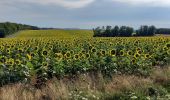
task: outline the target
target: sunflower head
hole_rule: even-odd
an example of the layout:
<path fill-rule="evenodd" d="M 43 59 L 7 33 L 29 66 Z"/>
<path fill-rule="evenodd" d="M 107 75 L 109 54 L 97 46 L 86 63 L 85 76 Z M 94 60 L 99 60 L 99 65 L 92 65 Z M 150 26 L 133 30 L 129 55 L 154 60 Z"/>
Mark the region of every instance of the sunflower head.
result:
<path fill-rule="evenodd" d="M 134 58 L 136 58 L 140 57 L 140 54 L 136 53 L 134 54 Z"/>
<path fill-rule="evenodd" d="M 1 57 L 0 58 L 0 63 L 5 63 L 7 60 L 8 59 L 4 56 L 3 56 Z"/>
<path fill-rule="evenodd" d="M 124 50 L 120 50 L 119 54 L 120 56 L 124 56 L 125 55 Z"/>
<path fill-rule="evenodd" d="M 67 58 L 71 58 L 71 53 L 68 51 L 67 51 L 64 56 Z"/>
<path fill-rule="evenodd" d="M 57 61 L 61 61 L 63 58 L 63 57 L 62 53 L 55 53 L 55 55 L 54 56 Z"/>
<path fill-rule="evenodd" d="M 33 59 L 31 58 L 33 57 L 29 54 L 27 54 L 28 61 L 29 60 Z"/>
<path fill-rule="evenodd" d="M 42 52 L 42 56 L 47 56 L 48 55 L 48 51 L 47 50 L 43 50 Z"/>
<path fill-rule="evenodd" d="M 164 51 L 168 50 L 168 49 L 165 45 L 163 48 Z"/>
<path fill-rule="evenodd" d="M 167 43 L 166 46 L 168 48 L 170 48 L 170 43 Z"/>
<path fill-rule="evenodd" d="M 78 60 L 80 58 L 79 55 L 80 54 L 75 54 L 74 57 L 75 60 Z"/>
<path fill-rule="evenodd" d="M 8 65 L 13 66 L 14 64 L 14 59 L 11 58 L 7 60 L 6 63 Z"/>
<path fill-rule="evenodd" d="M 93 53 L 97 52 L 97 49 L 96 48 L 92 48 L 91 51 Z"/>
<path fill-rule="evenodd" d="M 8 48 L 9 49 L 6 49 L 7 54 L 10 54 L 11 52 L 12 51 Z"/>
<path fill-rule="evenodd" d="M 100 52 L 102 56 L 105 56 L 106 55 L 106 51 L 105 50 L 101 50 L 101 52 Z"/>
<path fill-rule="evenodd" d="M 151 57 L 150 56 L 149 54 L 145 54 L 144 57 L 145 58 L 147 59 Z"/>
<path fill-rule="evenodd" d="M 16 61 L 15 59 L 15 64 L 17 65 L 21 65 L 21 60 L 17 59 Z"/>
<path fill-rule="evenodd" d="M 112 50 L 110 50 L 110 55 L 112 56 L 116 56 L 116 50 L 114 49 Z"/>
<path fill-rule="evenodd" d="M 129 56 L 133 55 L 133 52 L 132 51 L 128 51 L 127 54 Z"/>
<path fill-rule="evenodd" d="M 90 54 L 88 53 L 86 53 L 85 56 L 86 59 L 89 59 L 90 58 Z"/>
<path fill-rule="evenodd" d="M 131 62 L 133 64 L 137 63 L 136 62 L 136 59 L 132 59 Z"/>

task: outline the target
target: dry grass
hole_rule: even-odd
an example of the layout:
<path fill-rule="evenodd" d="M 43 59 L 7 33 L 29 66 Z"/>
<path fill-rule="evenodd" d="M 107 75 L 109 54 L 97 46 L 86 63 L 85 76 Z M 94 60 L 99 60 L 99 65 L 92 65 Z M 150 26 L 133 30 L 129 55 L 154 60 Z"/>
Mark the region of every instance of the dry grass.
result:
<path fill-rule="evenodd" d="M 71 78 L 65 78 L 61 80 L 55 79 L 48 81 L 44 87 L 40 89 L 37 89 L 33 86 L 29 85 L 25 85 L 20 83 L 13 85 L 8 85 L 1 88 L 0 89 L 0 100 L 62 100 L 66 100 L 70 98 L 70 93 L 73 91 L 86 91 L 86 93 L 90 95 L 93 94 L 100 96 L 104 93 L 121 93 L 122 91 L 131 90 L 135 90 L 141 92 L 140 90 L 144 90 L 153 85 L 154 84 L 162 84 L 166 81 L 169 81 L 170 76 L 170 68 L 166 69 L 155 69 L 155 70 L 151 76 L 152 77 L 147 78 L 139 77 L 131 75 L 117 75 L 113 76 L 112 81 L 106 82 L 108 81 L 105 81 L 102 75 L 98 73 L 99 74 L 94 73 L 82 74 L 75 78 L 69 79 Z"/>

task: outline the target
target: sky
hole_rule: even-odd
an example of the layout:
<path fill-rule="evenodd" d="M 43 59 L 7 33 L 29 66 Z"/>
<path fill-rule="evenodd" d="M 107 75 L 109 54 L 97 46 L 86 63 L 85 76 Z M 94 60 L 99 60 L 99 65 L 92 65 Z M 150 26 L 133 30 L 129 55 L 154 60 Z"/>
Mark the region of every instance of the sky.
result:
<path fill-rule="evenodd" d="M 170 28 L 170 0 L 0 0 L 0 22 L 5 22 L 7 21 L 19 23 L 33 25 L 41 27 L 65 28 L 76 28 L 91 29 L 98 26 L 102 26 L 111 25 L 111 26 L 120 25 L 118 26 L 124 25 L 133 26 L 131 27 L 137 28 L 141 25 L 154 25 L 157 27 L 161 27 Z"/>

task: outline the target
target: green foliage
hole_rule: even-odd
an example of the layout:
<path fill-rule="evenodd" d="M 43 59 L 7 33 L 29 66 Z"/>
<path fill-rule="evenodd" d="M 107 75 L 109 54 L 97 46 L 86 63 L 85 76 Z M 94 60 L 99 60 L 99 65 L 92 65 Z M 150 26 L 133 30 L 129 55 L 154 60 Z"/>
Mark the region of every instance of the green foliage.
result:
<path fill-rule="evenodd" d="M 28 82 L 34 75 L 39 80 L 38 83 L 43 82 L 50 78 L 54 77 L 73 76 L 82 73 L 93 71 L 101 72 L 104 76 L 109 77 L 115 74 L 133 74 L 141 76 L 148 76 L 150 73 L 153 66 L 159 65 L 163 66 L 169 63 L 170 53 L 170 47 L 169 38 L 164 37 L 142 38 L 87 38 L 91 36 L 91 31 L 82 31 L 83 33 L 79 35 L 75 33 L 77 31 L 71 31 L 74 33 L 70 33 L 67 31 L 64 33 L 60 33 L 60 36 L 54 33 L 56 31 L 53 31 L 47 34 L 45 30 L 43 34 L 39 34 L 44 31 L 25 31 L 29 32 L 30 38 L 23 38 L 26 34 L 22 32 L 16 38 L 8 39 L 1 39 L 0 42 L 0 72 L 1 84 L 5 84 L 10 83 L 21 81 Z M 89 36 L 81 37 L 84 32 L 89 32 Z M 34 37 L 36 32 L 39 33 Z M 62 32 L 61 30 L 56 32 Z M 32 33 L 33 38 L 31 38 Z"/>
<path fill-rule="evenodd" d="M 38 30 L 39 28 L 34 26 L 19 24 L 7 22 L 5 23 L 0 23 L 0 38 L 2 38 L 6 36 L 14 33 L 21 30 Z"/>
<path fill-rule="evenodd" d="M 120 28 L 117 26 L 116 25 L 113 29 L 111 26 L 106 26 L 106 28 L 103 26 L 102 28 L 98 27 L 94 29 L 93 28 L 94 36 L 95 37 L 119 37 L 117 36 L 123 37 L 127 37 L 132 36 L 132 34 L 134 30 L 132 27 L 125 26 L 121 26 Z"/>

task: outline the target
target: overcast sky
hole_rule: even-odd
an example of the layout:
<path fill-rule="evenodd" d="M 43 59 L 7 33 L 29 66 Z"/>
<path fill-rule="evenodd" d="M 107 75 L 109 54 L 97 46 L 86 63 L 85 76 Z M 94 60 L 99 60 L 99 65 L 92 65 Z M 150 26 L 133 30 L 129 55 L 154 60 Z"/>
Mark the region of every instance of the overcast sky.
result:
<path fill-rule="evenodd" d="M 47 27 L 70 28 L 88 28 L 90 29 L 97 26 L 108 25 L 129 25 L 135 27 L 135 28 L 140 26 L 141 25 L 154 25 L 158 27 L 170 27 L 170 0 L 0 0 L 0 22 L 4 22 L 8 21 L 27 24 L 34 25 L 41 27 Z"/>

